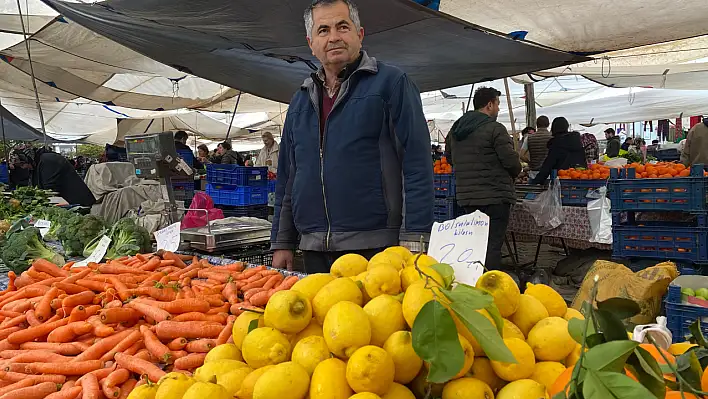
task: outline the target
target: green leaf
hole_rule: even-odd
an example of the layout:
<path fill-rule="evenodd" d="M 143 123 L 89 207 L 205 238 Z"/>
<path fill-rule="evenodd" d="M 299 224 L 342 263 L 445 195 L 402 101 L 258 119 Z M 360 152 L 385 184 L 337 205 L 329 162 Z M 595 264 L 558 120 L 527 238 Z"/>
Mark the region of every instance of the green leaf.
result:
<path fill-rule="evenodd" d="M 590 335 L 586 337 L 586 346 L 588 349 L 597 346 L 606 342 L 604 338 L 604 335 L 600 333 L 596 333 Z"/>
<path fill-rule="evenodd" d="M 708 343 L 705 338 L 702 332 L 700 324 L 700 319 L 698 319 L 689 326 L 689 331 L 696 342 L 699 346 L 704 348 L 708 348 Z"/>
<path fill-rule="evenodd" d="M 699 391 L 701 387 L 701 379 L 703 371 L 699 361 L 694 351 L 689 351 L 677 358 L 677 370 L 681 376 L 690 386 Z"/>
<path fill-rule="evenodd" d="M 416 318 L 412 329 L 413 347 L 416 353 L 429 364 L 429 372 L 427 380 L 434 383 L 442 383 L 446 382 L 456 375 L 462 368 L 464 364 L 464 353 L 459 340 L 455 323 L 450 313 L 440 302 L 434 300 L 425 304 L 421 309 Z M 473 310 L 471 312 L 478 313 Z"/>
<path fill-rule="evenodd" d="M 657 381 L 662 382 L 664 381 L 663 372 L 657 361 L 648 351 L 641 347 L 636 347 L 633 354 L 628 360 L 628 364 L 634 366 L 638 373 L 634 375 L 642 382 L 642 375 L 645 375 Z"/>
<path fill-rule="evenodd" d="M 454 269 L 450 265 L 446 264 L 439 263 L 431 266 L 430 267 L 437 272 L 438 272 L 443 279 L 444 286 L 447 288 L 451 285 L 454 279 Z"/>
<path fill-rule="evenodd" d="M 628 340 L 628 335 L 623 323 L 616 315 L 610 312 L 598 309 L 593 311 L 594 316 L 596 317 L 599 325 L 606 340 L 607 341 L 624 340 Z"/>
<path fill-rule="evenodd" d="M 568 331 L 571 336 L 577 343 L 582 344 L 586 320 L 577 319 L 577 318 L 573 318 L 568 321 Z M 593 323 L 589 322 L 588 327 L 587 335 L 588 337 L 596 334 L 596 331 L 594 330 Z"/>
<path fill-rule="evenodd" d="M 597 302 L 597 309 L 612 313 L 622 320 L 632 317 L 640 313 L 641 309 L 637 303 L 631 300 L 624 298 L 614 297 L 601 302 Z"/>
<path fill-rule="evenodd" d="M 584 399 L 645 399 L 653 397 L 652 393 L 640 384 L 624 374 L 619 373 L 588 370 L 583 385 L 583 395 Z"/>
<path fill-rule="evenodd" d="M 583 363 L 584 367 L 597 371 L 605 371 L 622 372 L 622 371 L 627 360 L 634 351 L 634 349 L 638 346 L 638 342 L 625 340 L 626 341 L 612 341 L 596 346 L 588 351 L 585 355 Z"/>
<path fill-rule="evenodd" d="M 475 310 L 466 307 L 460 304 L 452 302 L 451 308 L 483 348 L 488 358 L 492 360 L 508 363 L 517 363 L 513 355 L 505 345 L 501 336 L 495 327 L 485 316 Z"/>
<path fill-rule="evenodd" d="M 258 328 L 259 323 L 259 319 L 255 319 L 250 322 L 248 327 L 247 334 L 251 332 L 253 330 L 257 328 Z"/>
<path fill-rule="evenodd" d="M 667 364 L 660 364 L 659 367 L 662 374 L 670 374 L 674 372 L 671 366 Z"/>
<path fill-rule="evenodd" d="M 490 305 L 485 308 L 485 309 L 495 322 L 497 330 L 503 339 L 503 333 L 504 321 L 495 303 L 492 302 Z"/>
<path fill-rule="evenodd" d="M 472 289 L 465 287 L 458 286 L 451 290 L 443 289 L 442 292 L 451 302 L 460 304 L 471 309 L 483 309 L 493 303 L 493 297 L 487 293 L 478 289 Z"/>

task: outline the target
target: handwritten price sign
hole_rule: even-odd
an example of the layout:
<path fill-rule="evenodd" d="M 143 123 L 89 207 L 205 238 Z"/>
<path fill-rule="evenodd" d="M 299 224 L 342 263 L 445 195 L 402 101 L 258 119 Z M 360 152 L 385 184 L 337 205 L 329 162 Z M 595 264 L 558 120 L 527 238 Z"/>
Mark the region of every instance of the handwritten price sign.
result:
<path fill-rule="evenodd" d="M 440 262 L 448 264 L 454 269 L 456 280 L 473 286 L 483 273 L 483 265 L 486 259 L 486 252 L 489 233 L 489 216 L 479 211 L 470 214 L 461 216 L 456 219 L 440 223 L 434 223 L 431 233 L 428 254 Z"/>

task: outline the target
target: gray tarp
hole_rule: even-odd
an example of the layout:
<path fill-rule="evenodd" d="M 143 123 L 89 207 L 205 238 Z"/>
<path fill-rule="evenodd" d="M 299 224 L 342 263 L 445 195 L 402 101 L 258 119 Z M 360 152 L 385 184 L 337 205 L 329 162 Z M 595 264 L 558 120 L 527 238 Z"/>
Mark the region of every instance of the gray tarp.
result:
<path fill-rule="evenodd" d="M 34 141 L 43 139 L 43 135 L 35 129 L 17 117 L 8 110 L 0 105 L 0 140 L 2 140 L 3 128 L 4 130 L 5 139 L 19 141 Z"/>
<path fill-rule="evenodd" d="M 255 95 L 286 103 L 317 63 L 306 43 L 302 13 L 311 0 L 112 0 L 91 4 L 67 3 L 56 0 L 42 0 L 67 18 L 138 52 L 178 69 Z M 410 75 L 423 92 L 521 74 L 588 60 L 581 57 L 515 40 L 426 8 L 408 0 L 357 0 L 366 34 L 364 48 L 375 58 L 400 67 Z"/>

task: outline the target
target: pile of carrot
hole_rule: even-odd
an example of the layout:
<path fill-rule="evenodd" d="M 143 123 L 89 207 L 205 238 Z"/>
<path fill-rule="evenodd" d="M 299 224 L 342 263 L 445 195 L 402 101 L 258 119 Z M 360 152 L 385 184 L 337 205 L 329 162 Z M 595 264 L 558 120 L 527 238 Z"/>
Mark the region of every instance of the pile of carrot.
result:
<path fill-rule="evenodd" d="M 204 259 L 160 251 L 155 254 L 139 255 L 76 268 L 72 262 L 60 267 L 42 259 L 36 260 L 30 269 L 18 276 L 11 272 L 8 289 L 0 293 L 0 399 L 75 399 L 126 398 L 133 388 L 148 381 L 157 382 L 161 376 L 171 371 L 190 373 L 203 364 L 207 352 L 215 346 L 230 342 L 235 316 L 248 309 L 261 309 L 275 292 L 288 289 L 299 279 L 294 276 L 286 277 L 277 271 L 261 266 L 245 269 L 241 262 L 218 267 L 210 264 Z"/>

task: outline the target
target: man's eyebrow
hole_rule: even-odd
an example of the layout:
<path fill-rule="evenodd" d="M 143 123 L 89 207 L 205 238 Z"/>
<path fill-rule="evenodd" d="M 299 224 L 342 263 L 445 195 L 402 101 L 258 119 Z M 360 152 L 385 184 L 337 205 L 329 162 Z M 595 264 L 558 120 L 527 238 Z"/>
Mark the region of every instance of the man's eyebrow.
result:
<path fill-rule="evenodd" d="M 319 24 L 318 30 L 320 30 L 324 28 L 329 28 L 329 25 L 325 24 L 321 24 L 320 26 Z"/>
<path fill-rule="evenodd" d="M 336 25 L 337 26 L 346 25 L 350 25 L 349 21 L 345 20 L 343 20 L 339 21 Z"/>

